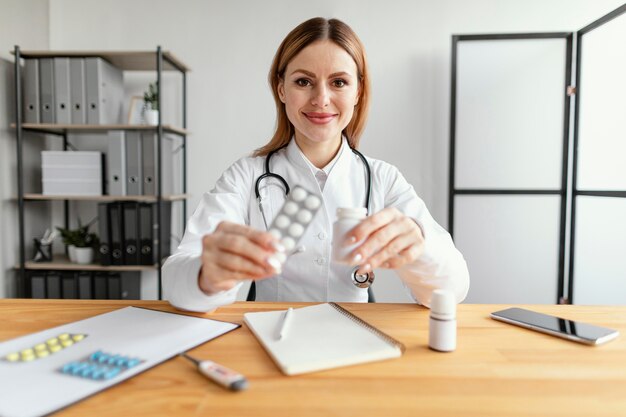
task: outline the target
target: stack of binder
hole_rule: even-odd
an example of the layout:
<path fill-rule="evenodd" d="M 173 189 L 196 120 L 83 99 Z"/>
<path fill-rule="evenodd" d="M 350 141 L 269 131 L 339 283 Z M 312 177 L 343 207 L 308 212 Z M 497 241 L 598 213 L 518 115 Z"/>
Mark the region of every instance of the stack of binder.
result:
<path fill-rule="evenodd" d="M 25 59 L 24 76 L 24 123 L 80 124 L 101 125 L 109 124 L 117 124 L 122 122 L 123 86 L 123 72 L 100 57 L 76 58 L 56 57 L 54 58 Z"/>
<path fill-rule="evenodd" d="M 170 255 L 171 235 L 171 202 L 163 201 L 161 205 L 161 220 L 157 219 L 157 203 L 122 202 L 104 203 L 98 203 L 98 217 L 100 241 L 100 260 L 102 265 L 153 265 L 158 263 L 158 257 L 163 258 Z M 156 247 L 160 241 L 160 254 L 156 254 Z"/>
<path fill-rule="evenodd" d="M 103 154 L 100 152 L 88 151 L 42 151 L 42 187 L 44 195 L 87 195 L 98 196 L 103 194 Z"/>
<path fill-rule="evenodd" d="M 45 299 L 140 299 L 141 272 L 90 272 L 84 271 L 80 272 L 62 271 L 31 271 L 28 276 L 30 283 L 30 298 Z"/>
<path fill-rule="evenodd" d="M 158 165 L 157 154 L 158 136 L 153 132 L 129 131 L 111 131 L 108 138 L 107 168 L 108 190 L 108 195 L 156 195 L 158 188 Z M 175 146 L 173 137 L 164 136 L 161 142 L 161 177 L 162 181 L 161 194 L 166 195 L 175 194 L 178 190 L 174 180 L 175 174 Z"/>

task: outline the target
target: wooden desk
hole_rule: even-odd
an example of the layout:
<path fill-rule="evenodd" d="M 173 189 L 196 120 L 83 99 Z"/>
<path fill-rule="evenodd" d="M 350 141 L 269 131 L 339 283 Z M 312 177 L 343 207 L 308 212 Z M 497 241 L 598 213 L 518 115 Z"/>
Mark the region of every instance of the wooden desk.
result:
<path fill-rule="evenodd" d="M 489 313 L 506 306 L 488 305 L 460 305 L 458 313 L 458 349 L 452 353 L 438 353 L 427 349 L 428 310 L 411 304 L 341 304 L 346 308 L 403 342 L 407 347 L 406 353 L 399 359 L 292 377 L 283 376 L 246 326 L 212 341 L 191 351 L 196 357 L 210 359 L 239 371 L 248 377 L 251 385 L 247 391 L 236 393 L 224 390 L 205 379 L 186 361 L 178 357 L 60 412 L 60 416 L 290 416 L 413 416 L 596 416 L 626 416 L 626 307 L 532 306 L 534 310 L 614 328 L 622 333 L 618 339 L 597 348 L 581 345 L 498 322 L 487 317 Z M 136 305 L 172 311 L 166 302 L 81 301 L 59 300 L 7 300 L 0 300 L 0 341 L 81 319 L 129 305 Z M 241 323 L 243 312 L 285 309 L 286 303 L 241 303 L 222 308 L 207 317 Z"/>

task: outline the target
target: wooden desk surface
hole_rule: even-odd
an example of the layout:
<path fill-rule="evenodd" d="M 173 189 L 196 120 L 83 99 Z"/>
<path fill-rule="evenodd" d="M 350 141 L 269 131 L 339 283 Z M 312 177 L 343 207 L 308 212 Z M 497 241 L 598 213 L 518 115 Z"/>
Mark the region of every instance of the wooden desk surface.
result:
<path fill-rule="evenodd" d="M 238 393 L 227 391 L 206 380 L 185 360 L 177 357 L 58 413 L 62 416 L 170 416 L 174 415 L 231 416 L 459 416 L 626 416 L 626 307 L 544 306 L 525 306 L 538 311 L 618 329 L 621 335 L 618 339 L 598 347 L 585 346 L 498 322 L 488 318 L 489 313 L 505 307 L 496 305 L 460 305 L 458 311 L 458 349 L 451 353 L 439 353 L 427 349 L 428 325 L 428 310 L 412 304 L 341 304 L 346 308 L 403 342 L 407 347 L 405 354 L 398 359 L 291 377 L 282 374 L 244 324 L 241 328 L 192 350 L 194 356 L 215 361 L 245 374 L 250 382 L 249 390 Z M 103 313 L 128 305 L 135 305 L 172 311 L 167 302 L 145 301 L 13 300 L 0 300 L 0 341 Z M 243 312 L 285 309 L 287 303 L 239 303 L 219 309 L 206 317 L 241 323 Z"/>

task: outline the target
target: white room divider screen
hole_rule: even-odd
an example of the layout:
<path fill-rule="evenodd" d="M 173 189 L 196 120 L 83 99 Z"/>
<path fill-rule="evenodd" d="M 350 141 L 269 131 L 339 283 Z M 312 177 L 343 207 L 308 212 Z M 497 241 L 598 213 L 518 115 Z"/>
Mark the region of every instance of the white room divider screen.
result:
<path fill-rule="evenodd" d="M 457 245 L 468 261 L 472 284 L 466 301 L 478 303 L 541 303 L 626 304 L 626 126 L 625 85 L 626 63 L 626 9 L 625 5 L 577 32 L 576 90 L 571 87 L 573 33 L 550 33 L 495 35 L 453 35 L 452 60 L 449 226 Z M 568 159 L 571 94 L 575 96 L 573 158 Z M 568 179 L 568 166 L 573 165 L 572 174 Z M 570 267 L 566 278 L 565 265 Z"/>
<path fill-rule="evenodd" d="M 626 123 L 626 5 L 577 32 L 577 66 L 576 125 L 574 135 L 574 154 L 571 249 L 569 298 L 575 304 L 626 304 Z"/>
<path fill-rule="evenodd" d="M 472 279 L 467 303 L 555 303 L 562 291 L 567 170 L 569 103 L 566 87 L 570 84 L 572 39 L 571 33 L 542 33 L 542 34 L 474 35 L 453 37 L 453 55 L 449 226 L 457 245 L 467 259 Z"/>

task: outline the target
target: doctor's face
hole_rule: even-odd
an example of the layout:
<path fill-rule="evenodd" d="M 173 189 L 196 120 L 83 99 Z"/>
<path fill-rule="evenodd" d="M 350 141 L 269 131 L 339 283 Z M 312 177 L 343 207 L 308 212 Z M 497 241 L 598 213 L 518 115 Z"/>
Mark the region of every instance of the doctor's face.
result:
<path fill-rule="evenodd" d="M 344 49 L 329 40 L 315 42 L 305 48 L 290 61 L 278 86 L 278 94 L 285 107 L 288 118 L 295 128 L 296 141 L 310 145 L 321 143 L 329 144 L 340 140 L 341 133 L 351 120 L 358 100 L 359 88 L 359 81 L 356 63 Z"/>

